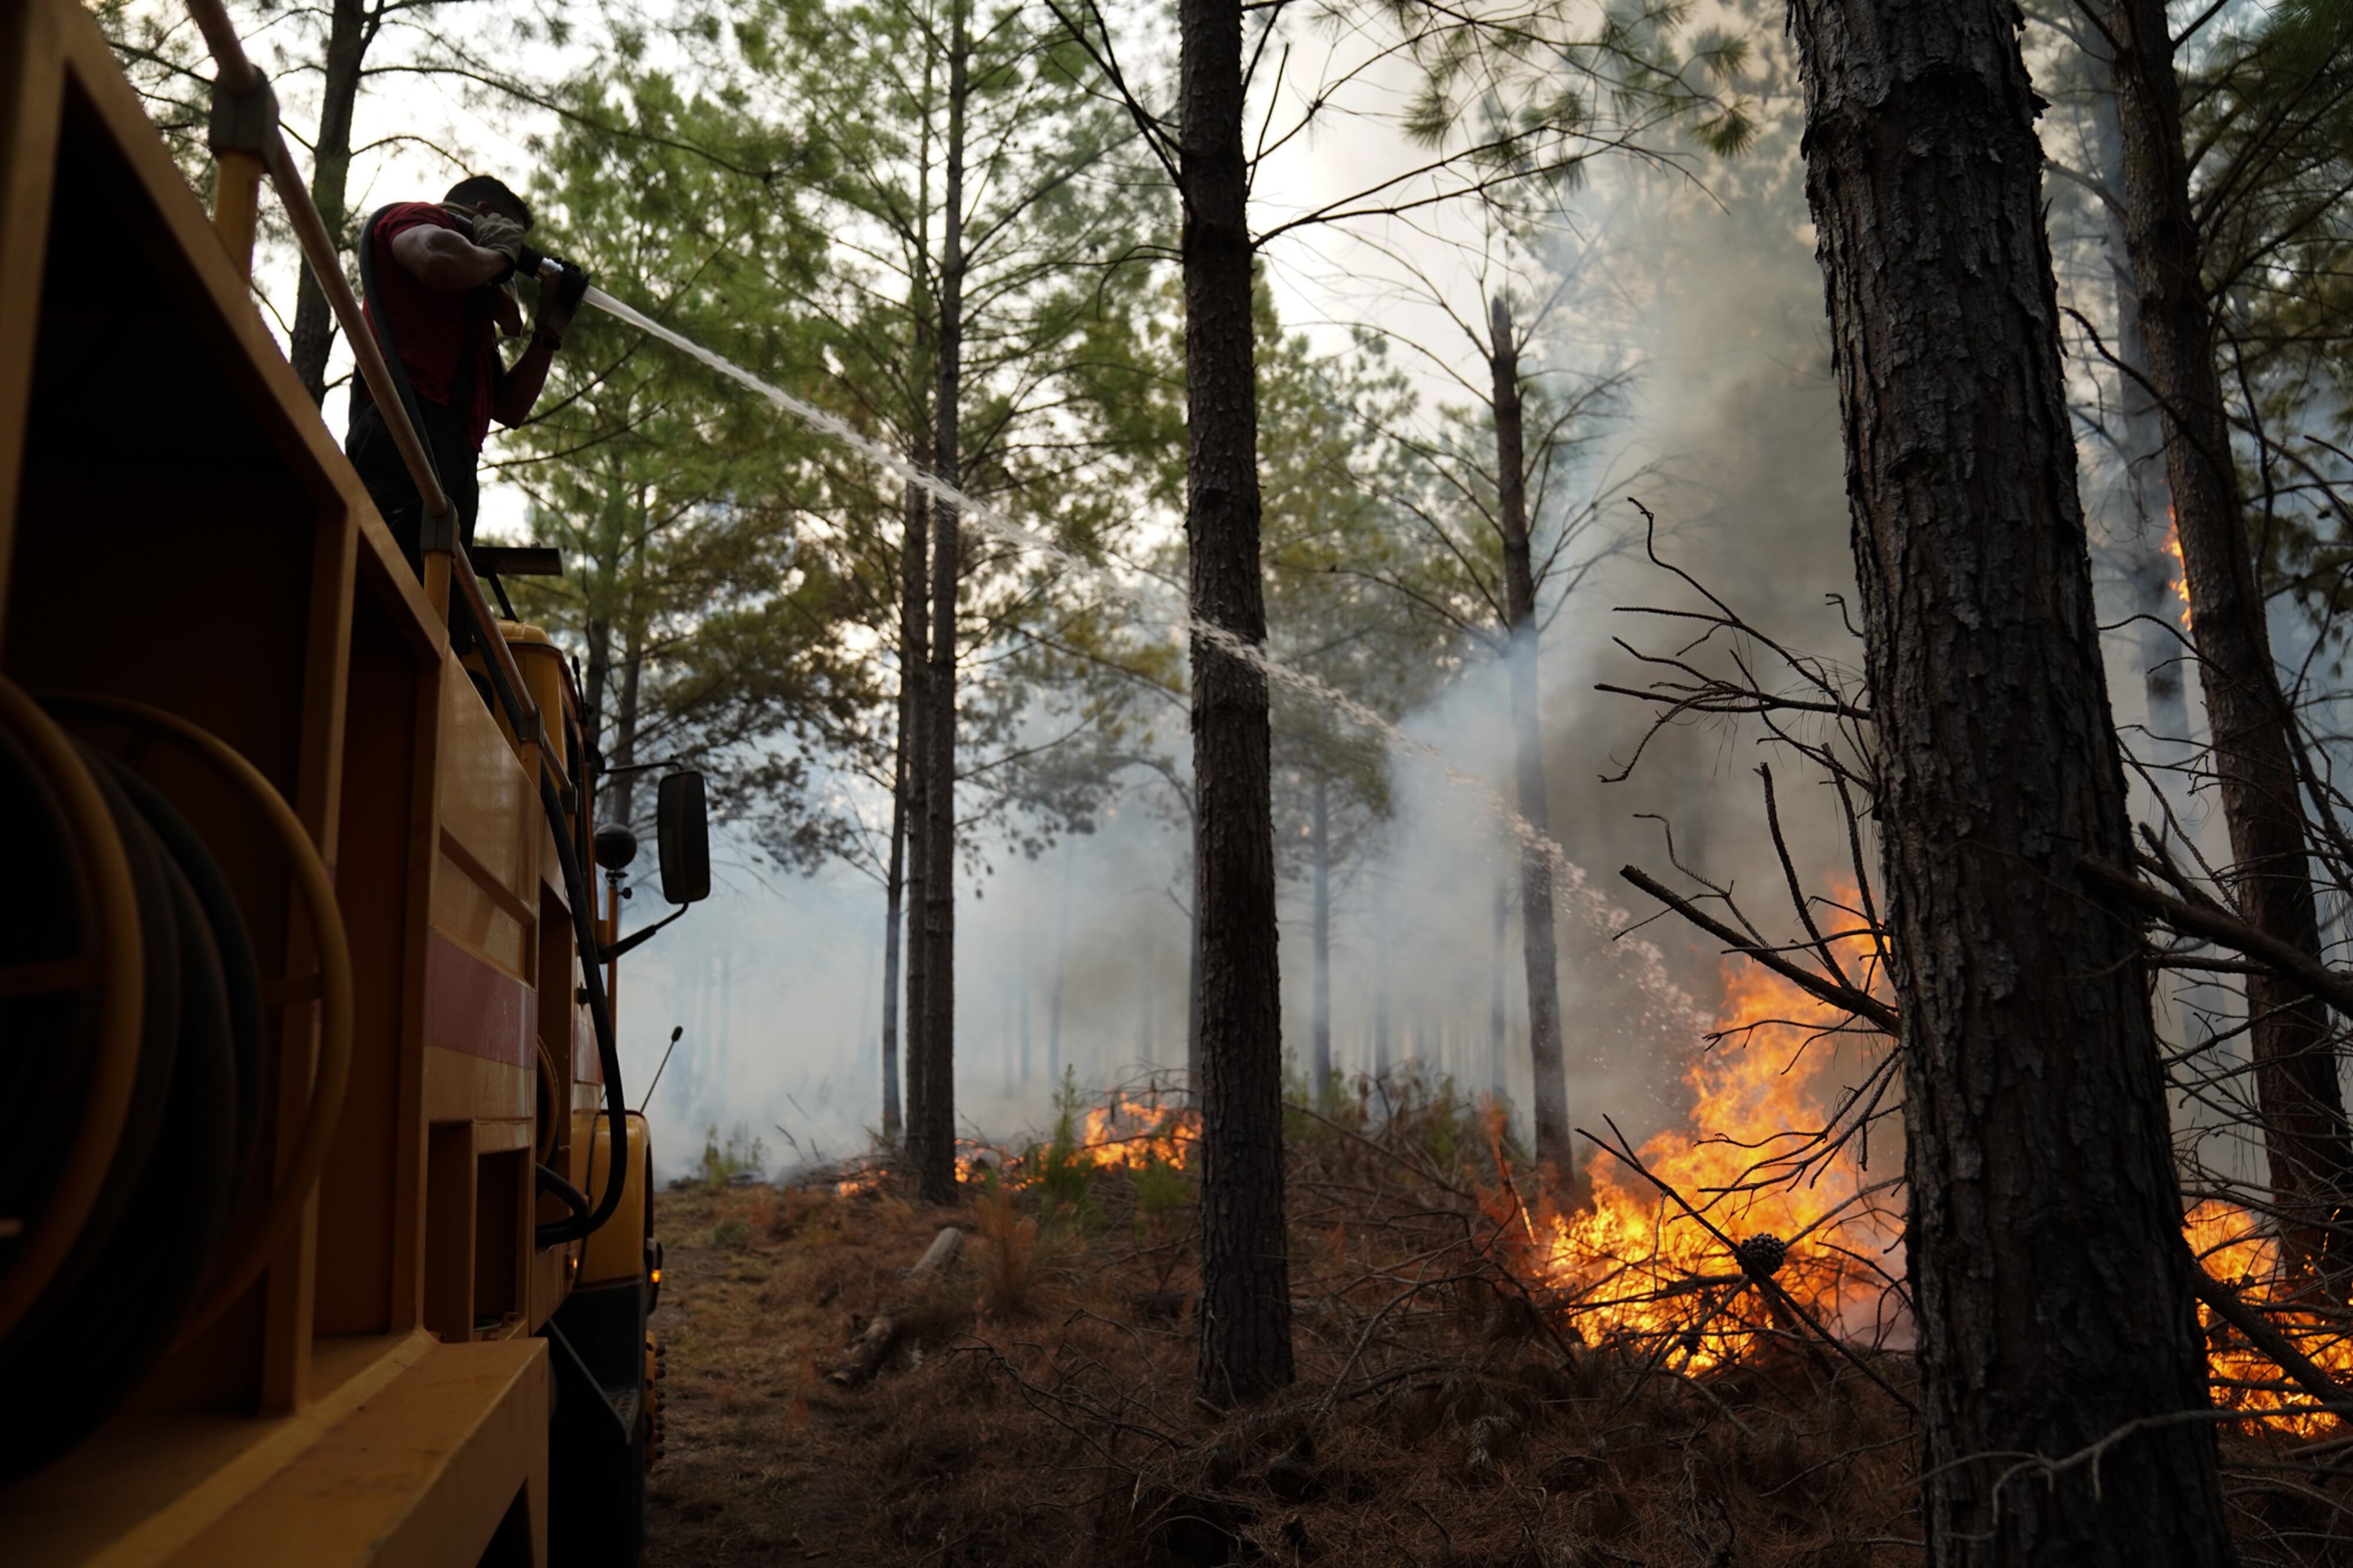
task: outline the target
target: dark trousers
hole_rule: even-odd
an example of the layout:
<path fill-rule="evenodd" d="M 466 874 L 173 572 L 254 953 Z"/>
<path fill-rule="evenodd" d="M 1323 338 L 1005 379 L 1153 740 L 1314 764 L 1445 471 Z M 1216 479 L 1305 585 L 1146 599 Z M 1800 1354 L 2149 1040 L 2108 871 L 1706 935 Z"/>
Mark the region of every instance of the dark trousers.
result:
<path fill-rule="evenodd" d="M 421 579 L 423 502 L 376 405 L 372 400 L 361 404 L 352 419 L 344 450 L 412 568 Z M 460 543 L 472 547 L 480 499 L 475 466 L 478 456 L 470 439 L 463 412 L 419 399 L 422 425 L 419 433 L 430 451 L 438 478 L 458 515 Z"/>

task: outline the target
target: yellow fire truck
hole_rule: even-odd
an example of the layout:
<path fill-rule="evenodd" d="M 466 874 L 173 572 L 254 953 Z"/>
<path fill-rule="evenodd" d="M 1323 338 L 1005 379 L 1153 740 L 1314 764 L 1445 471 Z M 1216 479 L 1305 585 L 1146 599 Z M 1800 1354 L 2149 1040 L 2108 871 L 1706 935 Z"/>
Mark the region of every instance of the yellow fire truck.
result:
<path fill-rule="evenodd" d="M 598 761 L 568 663 L 543 631 L 492 616 L 478 575 L 533 567 L 531 552 L 472 560 L 446 533 L 413 572 L 262 323 L 248 282 L 265 175 L 385 408 L 398 401 L 275 123 L 274 106 L 213 0 L 192 4 L 218 66 L 216 211 L 203 212 L 78 0 L 0 0 L 0 816 L 11 844 L 0 920 L 0 1560 L 11 1564 L 633 1563 L 640 1552 L 644 1470 L 659 1451 L 659 1355 L 645 1328 L 659 1283 L 644 1123 L 624 1103 L 611 1001 L 628 833 L 593 830 Z M 677 773 L 659 786 L 661 890 L 681 906 L 709 891 L 701 778 Z"/>

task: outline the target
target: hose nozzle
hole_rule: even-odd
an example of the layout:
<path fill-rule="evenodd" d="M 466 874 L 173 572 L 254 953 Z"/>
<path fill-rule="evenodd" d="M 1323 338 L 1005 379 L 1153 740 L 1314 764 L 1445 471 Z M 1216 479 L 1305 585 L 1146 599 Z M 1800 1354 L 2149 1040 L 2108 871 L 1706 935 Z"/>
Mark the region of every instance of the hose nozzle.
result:
<path fill-rule="evenodd" d="M 547 282 L 558 280 L 565 272 L 576 272 L 586 270 L 580 265 L 566 258 L 540 251 L 527 244 L 521 247 L 517 267 L 517 271 Z"/>

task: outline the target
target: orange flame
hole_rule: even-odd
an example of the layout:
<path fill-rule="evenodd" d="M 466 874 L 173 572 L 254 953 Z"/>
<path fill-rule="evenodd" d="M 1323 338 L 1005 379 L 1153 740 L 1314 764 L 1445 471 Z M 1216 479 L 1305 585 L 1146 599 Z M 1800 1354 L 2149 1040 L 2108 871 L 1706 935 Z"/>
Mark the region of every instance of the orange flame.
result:
<path fill-rule="evenodd" d="M 1901 1170 L 1900 1133 L 1875 1130 L 1867 1170 L 1860 1138 L 1826 1161 L 1804 1163 L 1824 1128 L 1853 1122 L 1849 1090 L 1884 1058 L 1886 1040 L 1841 1027 L 1845 1016 L 1761 965 L 1728 959 L 1714 1046 L 1684 1075 L 1694 1100 L 1686 1128 L 1658 1132 L 1637 1152 L 1644 1166 L 1705 1216 L 1706 1225 L 1615 1158 L 1602 1157 L 1591 1171 L 1592 1206 L 1576 1213 L 1498 1206 L 1525 1239 L 1522 1249 L 1567 1319 L 1591 1342 L 1667 1341 L 1675 1364 L 1699 1372 L 1749 1354 L 1767 1335 L 1812 1332 L 1754 1279 L 1761 1272 L 1824 1328 L 1845 1338 L 1908 1337 L 1889 1289 L 1901 1272 L 1902 1212 L 1878 1185 Z M 2346 1323 L 2291 1306 L 2299 1286 L 2274 1237 L 2244 1208 L 2209 1200 L 2185 1216 L 2185 1237 L 2210 1273 L 2238 1289 L 2295 1348 L 2335 1379 L 2353 1382 L 2353 1336 Z M 2272 1360 L 2200 1306 L 2215 1405 L 2255 1416 L 2311 1403 Z M 2332 1415 L 2272 1415 L 2263 1425 L 2307 1435 L 2338 1428 Z M 1861 938 L 1835 942 L 1850 976 L 1877 980 Z"/>
<path fill-rule="evenodd" d="M 1872 1185 L 1900 1169 L 1900 1152 L 1879 1134 L 1879 1173 L 1864 1170 L 1861 1139 L 1826 1162 L 1808 1160 L 1842 1107 L 1838 1087 L 1854 1066 L 1877 1060 L 1885 1041 L 1841 1028 L 1845 1016 L 1771 972 L 1738 957 L 1728 962 L 1715 1043 L 1685 1074 L 1694 1100 L 1689 1127 L 1657 1133 L 1638 1151 L 1644 1166 L 1705 1216 L 1705 1224 L 1620 1163 L 1605 1155 L 1592 1169 L 1593 1207 L 1572 1215 L 1543 1210 L 1529 1226 L 1540 1272 L 1589 1340 L 1674 1336 L 1680 1364 L 1696 1371 L 1738 1357 L 1765 1331 L 1805 1331 L 1771 1291 L 1747 1288 L 1759 1272 L 1832 1331 L 1857 1336 L 1871 1330 L 1894 1268 L 1883 1261 L 1901 1238 L 1900 1217 L 1873 1199 Z M 1849 950 L 1841 956 L 1853 974 L 1862 954 Z M 1737 1257 L 1718 1236 L 1748 1247 Z"/>
<path fill-rule="evenodd" d="M 2253 1305 L 2290 1298 L 2295 1289 L 2284 1264 L 2275 1237 L 2263 1231 L 2248 1211 L 2211 1199 L 2197 1205 L 2185 1219 L 2185 1233 L 2192 1250 L 2211 1274 L 2237 1289 Z M 2270 1358 L 2244 1344 L 2201 1302 L 2199 1318 L 2206 1335 L 2213 1402 L 2218 1407 L 2252 1413 L 2280 1410 L 2310 1402 L 2302 1391 L 2286 1387 L 2284 1375 Z M 2339 1382 L 2353 1374 L 2353 1345 L 2341 1321 L 2332 1324 L 2307 1311 L 2273 1309 L 2264 1312 L 2272 1326 L 2306 1357 Z M 2263 1426 L 2307 1434 L 2334 1429 L 2338 1418 L 2319 1414 L 2270 1418 Z"/>
<path fill-rule="evenodd" d="M 1162 1106 L 1156 1094 L 1139 1097 L 1115 1092 L 1101 1106 L 1086 1111 L 1076 1152 L 1082 1161 L 1101 1168 L 1140 1169 L 1157 1163 L 1180 1170 L 1187 1166 L 1198 1128 L 1198 1113 L 1187 1106 Z"/>
<path fill-rule="evenodd" d="M 2168 530 L 2163 548 L 2172 560 L 2171 587 L 2180 605 L 2183 626 L 2187 629 L 2193 625 L 2189 593 L 2186 579 L 2186 566 L 2172 508 L 2168 505 Z"/>

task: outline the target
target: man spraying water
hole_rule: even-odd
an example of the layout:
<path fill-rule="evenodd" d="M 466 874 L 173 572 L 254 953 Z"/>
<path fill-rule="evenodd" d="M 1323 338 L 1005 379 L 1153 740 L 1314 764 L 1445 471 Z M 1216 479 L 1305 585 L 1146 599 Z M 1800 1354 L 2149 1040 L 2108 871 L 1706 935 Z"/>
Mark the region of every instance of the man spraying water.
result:
<path fill-rule="evenodd" d="M 471 546 L 479 507 L 476 461 L 492 419 L 510 427 L 527 420 L 589 279 L 577 267 L 548 268 L 529 342 L 512 365 L 501 361 L 497 340 L 522 336 L 524 325 L 513 279 L 519 270 L 538 279 L 549 260 L 523 242 L 533 220 L 527 205 L 499 179 L 474 175 L 453 185 L 441 203 L 400 203 L 376 212 L 361 236 L 360 258 L 366 313 L 457 515 L 458 542 Z M 364 384 L 354 382 L 346 453 L 413 568 L 422 574 L 424 502 Z"/>

